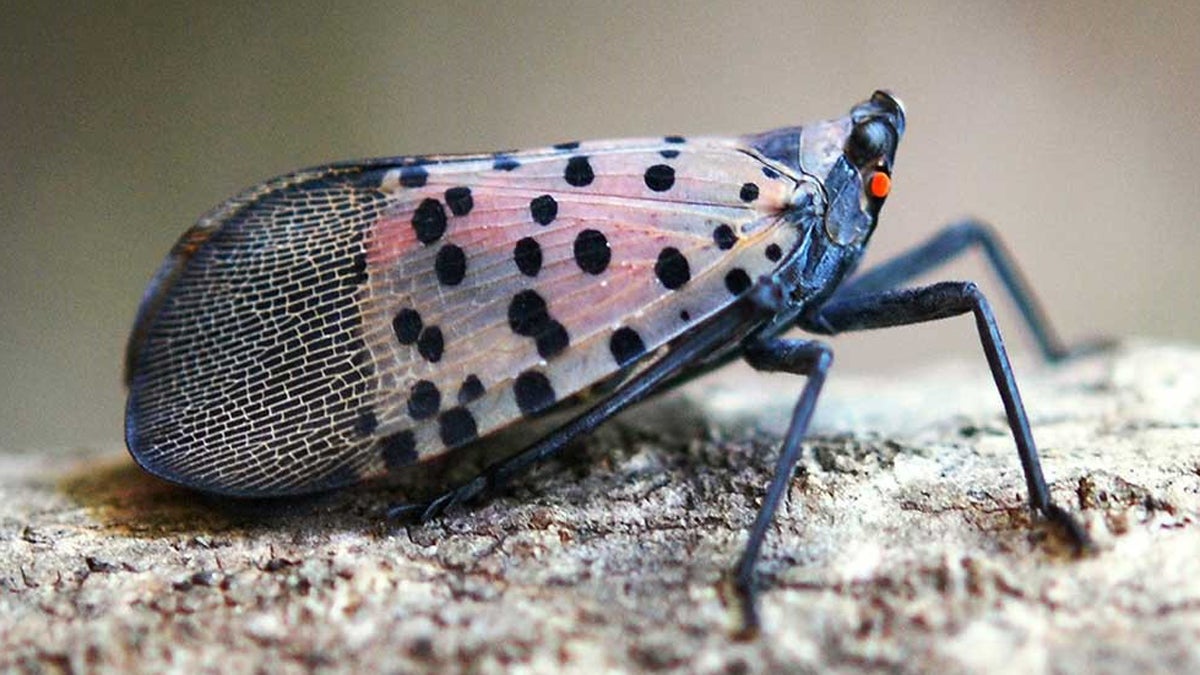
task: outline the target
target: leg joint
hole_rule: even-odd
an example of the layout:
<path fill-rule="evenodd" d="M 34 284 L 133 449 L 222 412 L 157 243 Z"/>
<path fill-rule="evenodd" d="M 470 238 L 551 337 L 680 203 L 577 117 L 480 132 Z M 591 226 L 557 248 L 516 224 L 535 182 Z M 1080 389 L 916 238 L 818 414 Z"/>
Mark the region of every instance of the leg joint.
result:
<path fill-rule="evenodd" d="M 743 348 L 743 356 L 746 362 L 755 369 L 769 372 L 780 371 L 798 374 L 805 374 L 828 371 L 833 362 L 833 351 L 828 345 L 815 341 L 787 339 L 774 339 L 765 341 L 751 341 Z"/>
<path fill-rule="evenodd" d="M 971 243 L 980 243 L 986 246 L 997 239 L 996 231 L 990 224 L 974 219 L 967 219 L 955 223 L 947 227 L 944 232 L 954 234 L 946 236 L 956 236 L 964 239 Z"/>

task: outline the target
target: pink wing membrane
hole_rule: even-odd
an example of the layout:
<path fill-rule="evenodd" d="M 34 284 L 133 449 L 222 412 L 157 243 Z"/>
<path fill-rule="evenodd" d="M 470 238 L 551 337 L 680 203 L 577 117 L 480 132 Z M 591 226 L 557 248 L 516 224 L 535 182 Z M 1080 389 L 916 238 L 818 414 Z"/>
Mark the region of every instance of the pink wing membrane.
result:
<path fill-rule="evenodd" d="M 362 301 L 366 339 L 381 380 L 377 435 L 404 438 L 417 450 L 413 459 L 430 458 L 537 412 L 521 397 L 522 379 L 543 377 L 540 406 L 557 402 L 621 370 L 622 348 L 649 353 L 733 301 L 736 295 L 726 278 L 732 271 L 751 280 L 775 267 L 779 253 L 794 245 L 799 235 L 779 217 L 789 204 L 796 183 L 783 169 L 722 139 L 702 139 L 674 145 L 655 139 L 511 155 L 518 167 L 494 170 L 490 160 L 428 164 L 423 186 L 404 187 L 400 168 L 383 177 L 382 188 L 395 206 L 385 208 L 367 238 L 369 280 Z M 460 215 L 447 207 L 444 232 L 434 240 L 421 242 L 413 222 L 417 207 L 428 199 L 449 205 L 451 191 L 470 192 L 471 208 Z M 400 312 L 419 315 L 422 330 L 435 326 L 442 336 L 442 350 L 433 361 L 411 339 L 402 340 L 393 321 Z M 541 259 L 534 275 L 517 265 L 516 250 L 520 241 L 533 241 Z M 447 444 L 446 412 L 464 408 L 473 428 L 468 435 L 451 433 Z M 540 311 L 529 319 L 541 335 L 527 335 L 513 328 L 512 314 L 530 306 L 529 297 Z M 448 246 L 462 251 L 454 273 L 447 275 L 437 268 Z M 481 384 L 482 395 L 462 404 L 457 393 L 469 378 Z M 430 385 L 437 390 L 438 410 L 432 414 L 421 405 L 414 420 L 414 395 L 428 403 Z M 553 217 L 534 218 L 534 201 L 554 200 Z M 587 180 L 565 174 L 586 164 Z M 674 262 L 659 273 L 659 262 L 665 255 Z"/>

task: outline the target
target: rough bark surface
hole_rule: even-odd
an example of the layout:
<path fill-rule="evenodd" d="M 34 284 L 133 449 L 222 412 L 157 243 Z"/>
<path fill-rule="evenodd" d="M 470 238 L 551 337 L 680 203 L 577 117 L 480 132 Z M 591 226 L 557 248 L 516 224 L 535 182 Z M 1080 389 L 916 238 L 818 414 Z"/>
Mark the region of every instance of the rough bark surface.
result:
<path fill-rule="evenodd" d="M 1008 672 L 1200 671 L 1200 348 L 1129 342 L 1106 354 L 1047 369 L 1022 359 L 1018 372 L 1055 499 L 1080 517 L 1098 546 L 1094 554 L 1076 560 L 1057 533 L 1030 518 L 1017 458 L 982 359 L 882 379 L 832 375 L 806 455 L 765 547 L 760 576 L 763 633 L 755 640 L 736 642 L 719 583 L 738 552 L 772 469 L 779 439 L 800 381 L 751 374 L 703 382 L 643 405 L 593 435 L 571 458 L 546 467 L 500 497 L 426 525 L 388 529 L 377 517 L 392 496 L 368 490 L 269 505 L 220 502 L 156 481 L 116 449 L 56 453 L 0 452 L 0 669 L 54 670 L 559 672 L 682 670 L 694 672 L 1004 671 Z"/>

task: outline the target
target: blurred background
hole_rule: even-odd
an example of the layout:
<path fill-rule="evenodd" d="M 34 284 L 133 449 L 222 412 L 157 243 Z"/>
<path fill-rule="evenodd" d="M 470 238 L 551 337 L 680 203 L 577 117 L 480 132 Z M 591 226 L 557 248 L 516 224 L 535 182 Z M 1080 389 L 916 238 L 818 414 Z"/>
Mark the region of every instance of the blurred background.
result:
<path fill-rule="evenodd" d="M 868 263 L 918 242 L 952 219 L 972 213 L 998 226 L 1064 337 L 1145 335 L 1184 341 L 1200 339 L 1196 294 L 1200 281 L 1200 3 L 1072 3 L 526 2 L 387 2 L 353 5 L 299 0 L 268 8 L 238 3 L 11 3 L 0 25 L 0 290 L 0 446 L 9 450 L 122 445 L 122 348 L 144 285 L 176 238 L 199 214 L 245 186 L 296 168 L 347 158 L 427 152 L 485 151 L 576 139 L 668 134 L 743 133 L 841 115 L 879 86 L 893 89 L 908 106 L 908 132 L 900 148 L 894 185 Z M 839 372 L 892 370 L 951 355 L 977 358 L 978 345 L 970 319 L 836 339 Z M 936 276 L 978 279 L 990 292 L 1021 370 L 1035 367 L 1028 338 L 982 261 L 972 257 Z"/>

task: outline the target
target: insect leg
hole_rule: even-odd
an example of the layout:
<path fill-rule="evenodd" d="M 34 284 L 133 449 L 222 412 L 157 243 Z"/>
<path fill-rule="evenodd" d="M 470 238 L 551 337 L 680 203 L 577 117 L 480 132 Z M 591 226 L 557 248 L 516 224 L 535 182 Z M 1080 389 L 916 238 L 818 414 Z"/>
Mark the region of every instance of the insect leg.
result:
<path fill-rule="evenodd" d="M 1030 287 L 1017 266 L 1011 254 L 1001 241 L 992 227 L 980 220 L 968 219 L 948 226 L 925 242 L 851 278 L 840 287 L 833 298 L 838 299 L 897 288 L 918 276 L 977 247 L 981 248 L 1031 331 L 1044 358 L 1053 362 L 1068 357 L 1096 351 L 1108 345 L 1106 341 L 1093 341 L 1068 349 L 1053 329 Z"/>
<path fill-rule="evenodd" d="M 1105 339 L 1093 340 L 1067 348 L 1053 329 L 1010 253 L 1002 243 L 992 227 L 982 221 L 967 219 L 946 227 L 925 242 L 894 257 L 853 276 L 840 285 L 831 299 L 842 301 L 853 297 L 897 288 L 917 277 L 970 251 L 972 247 L 981 247 L 1031 330 L 1044 358 L 1051 362 L 1095 352 L 1111 346 L 1112 342 Z M 738 358 L 736 353 L 725 358 L 688 371 L 671 384 L 680 384 L 698 378 Z M 820 335 L 834 332 L 810 316 L 800 316 L 797 326 Z"/>
<path fill-rule="evenodd" d="M 813 413 L 817 399 L 833 358 L 832 351 L 825 345 L 817 341 L 785 339 L 772 339 L 764 341 L 751 340 L 745 346 L 744 357 L 751 366 L 758 370 L 783 372 L 807 376 L 807 382 L 793 411 L 792 419 L 780 452 L 772 479 L 752 527 L 745 547 L 733 571 L 732 584 L 742 615 L 742 634 L 747 637 L 756 633 L 759 624 L 753 582 L 753 573 L 767 529 L 772 522 L 780 500 L 790 482 L 801 451 L 801 445 Z"/>
<path fill-rule="evenodd" d="M 833 333 L 912 324 L 942 319 L 969 313 L 974 315 L 980 339 L 991 372 L 1004 406 L 1009 426 L 1017 448 L 1027 485 L 1031 507 L 1062 528 L 1074 543 L 1077 550 L 1089 548 L 1090 541 L 1085 531 L 1069 513 L 1052 502 L 1042 471 L 1030 426 L 993 312 L 986 298 L 974 283 L 966 282 L 941 282 L 933 285 L 845 297 L 835 296 L 818 310 L 816 320 Z"/>

